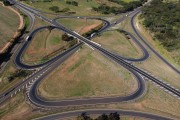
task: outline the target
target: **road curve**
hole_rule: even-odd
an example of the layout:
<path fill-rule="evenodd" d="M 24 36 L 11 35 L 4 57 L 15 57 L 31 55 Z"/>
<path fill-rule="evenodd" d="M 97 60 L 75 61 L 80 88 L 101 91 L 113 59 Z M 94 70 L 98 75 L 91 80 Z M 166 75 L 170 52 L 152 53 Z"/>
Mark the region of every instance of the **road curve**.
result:
<path fill-rule="evenodd" d="M 51 101 L 41 97 L 37 94 L 37 89 L 42 80 L 49 74 L 47 74 L 43 75 L 43 76 L 33 83 L 28 93 L 28 97 L 31 102 L 37 106 L 42 107 L 57 107 L 74 106 L 79 106 L 84 105 L 97 104 L 110 103 L 114 103 L 128 101 L 133 100 L 139 97 L 144 93 L 145 87 L 145 83 L 141 76 L 139 74 L 132 70 L 129 71 L 135 76 L 135 77 L 137 81 L 137 89 L 132 93 L 126 96 L 120 97 L 122 96 L 108 97 L 95 97 L 91 98 L 77 99 L 66 99 L 58 101 Z M 58 65 L 56 63 L 53 67 L 52 65 L 50 69 L 54 70 Z"/>
<path fill-rule="evenodd" d="M 38 28 L 31 32 L 26 40 L 17 54 L 14 60 L 14 62 L 16 65 L 18 67 L 22 69 L 28 69 L 32 70 L 37 68 L 42 67 L 45 65 L 46 65 L 55 61 L 59 58 L 60 58 L 61 54 L 59 54 L 55 57 L 48 61 L 40 64 L 34 65 L 30 65 L 23 63 L 21 57 L 22 59 L 22 56 L 31 42 L 36 33 L 39 31 L 47 28 L 50 27 L 53 29 L 57 28 L 54 26 L 44 26 L 39 28 Z M 103 21 L 105 23 L 104 26 L 98 31 L 101 31 L 107 28 L 108 25 L 109 27 L 110 23 L 108 21 L 98 18 L 86 18 L 89 19 L 97 19 Z M 78 43 L 81 44 L 82 46 L 82 43 Z M 56 19 L 58 19 L 57 17 Z"/>
<path fill-rule="evenodd" d="M 83 110 L 73 111 L 60 113 L 48 115 L 46 116 L 34 119 L 35 120 L 52 120 L 63 119 L 63 120 L 71 117 L 75 117 L 79 116 L 84 112 L 88 113 L 86 114 L 89 115 L 97 115 L 104 114 L 102 113 L 108 114 L 116 112 L 121 115 L 130 116 L 139 117 L 151 119 L 156 120 L 173 120 L 172 118 L 164 117 L 157 115 L 143 112 L 133 111 L 124 110 L 114 109 L 92 109 L 88 110 Z"/>

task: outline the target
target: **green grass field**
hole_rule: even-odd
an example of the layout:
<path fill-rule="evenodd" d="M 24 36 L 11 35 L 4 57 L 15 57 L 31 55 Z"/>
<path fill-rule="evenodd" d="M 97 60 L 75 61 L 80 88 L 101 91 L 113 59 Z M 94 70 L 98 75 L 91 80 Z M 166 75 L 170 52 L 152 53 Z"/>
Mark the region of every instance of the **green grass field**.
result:
<path fill-rule="evenodd" d="M 17 14 L 12 11 L 4 7 L 0 4 L 0 27 L 1 25 L 0 30 L 0 48 L 3 47 L 4 44 L 11 39 L 19 26 L 19 19 Z"/>
<path fill-rule="evenodd" d="M 65 8 L 69 8 L 70 10 L 70 12 L 75 12 L 75 15 L 83 15 L 90 16 L 103 15 L 92 10 L 92 7 L 97 7 L 101 4 L 107 4 L 109 6 L 116 6 L 120 7 L 122 6 L 115 3 L 111 2 L 107 0 L 92 0 L 87 2 L 86 0 L 78 0 L 78 4 L 79 4 L 78 6 L 74 6 L 72 5 L 66 4 L 65 0 L 54 0 L 51 2 L 42 2 L 40 1 L 31 3 L 29 2 L 25 2 L 28 4 L 34 7 L 44 11 L 47 12 L 54 12 L 49 9 L 49 8 L 53 6 L 58 6 L 60 10 L 61 10 Z M 67 14 L 62 12 L 58 12 L 59 15 L 64 15 L 64 14 L 68 15 Z"/>
<path fill-rule="evenodd" d="M 48 99 L 56 99 L 77 98 L 88 97 L 99 96 L 97 97 L 104 96 L 109 96 L 124 95 L 129 94 L 134 90 L 135 90 L 137 86 L 136 82 L 129 72 L 123 68 L 116 64 L 111 62 L 106 58 L 105 58 L 98 53 L 84 46 L 81 50 L 77 52 L 71 57 L 61 65 L 48 77 L 44 80 L 42 82 L 40 85 L 39 90 L 39 94 L 44 97 Z"/>

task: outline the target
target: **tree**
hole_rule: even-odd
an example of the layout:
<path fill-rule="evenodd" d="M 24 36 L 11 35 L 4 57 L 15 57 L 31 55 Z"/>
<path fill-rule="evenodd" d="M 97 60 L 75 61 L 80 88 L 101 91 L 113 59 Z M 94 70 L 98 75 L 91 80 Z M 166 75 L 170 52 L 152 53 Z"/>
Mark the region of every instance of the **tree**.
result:
<path fill-rule="evenodd" d="M 69 12 L 71 10 L 68 8 L 64 8 L 59 12 Z"/>
<path fill-rule="evenodd" d="M 56 13 L 59 12 L 59 7 L 57 6 L 53 6 L 49 8 L 50 10 L 56 12 Z"/>
<path fill-rule="evenodd" d="M 120 115 L 116 112 L 114 113 L 110 113 L 108 119 L 111 120 L 120 120 Z"/>
<path fill-rule="evenodd" d="M 89 117 L 91 116 L 88 116 L 86 112 L 83 112 L 80 116 L 79 115 L 77 119 L 80 120 L 91 120 L 93 119 Z"/>
<path fill-rule="evenodd" d="M 103 114 L 96 119 L 97 120 L 108 120 L 108 115 L 107 115 L 103 113 Z"/>
<path fill-rule="evenodd" d="M 63 34 L 62 36 L 62 40 L 67 41 L 69 41 L 73 40 L 73 37 L 69 37 L 67 34 Z"/>
<path fill-rule="evenodd" d="M 147 6 L 143 7 L 141 17 L 142 20 L 143 18 L 143 24 L 153 33 L 153 37 L 158 40 L 159 40 L 162 45 L 169 51 L 174 51 L 172 50 L 180 49 L 180 41 L 179 37 L 180 35 L 179 28 L 180 16 L 179 11 L 180 13 L 179 4 L 180 3 L 172 2 L 167 2 L 167 3 L 161 0 L 153 0 L 149 6 Z"/>

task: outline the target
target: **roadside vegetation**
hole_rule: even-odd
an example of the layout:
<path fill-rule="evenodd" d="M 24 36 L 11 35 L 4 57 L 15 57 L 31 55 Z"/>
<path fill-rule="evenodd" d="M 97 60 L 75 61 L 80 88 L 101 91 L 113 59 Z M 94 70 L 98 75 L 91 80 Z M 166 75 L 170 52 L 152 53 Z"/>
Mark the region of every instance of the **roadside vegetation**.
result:
<path fill-rule="evenodd" d="M 101 5 L 97 7 L 93 7 L 93 10 L 99 12 L 103 14 L 117 14 L 124 13 L 130 11 L 131 11 L 136 8 L 142 6 L 143 3 L 147 2 L 147 0 L 143 0 L 131 1 L 127 2 L 129 3 L 119 0 L 109 0 L 107 1 L 113 2 L 121 6 L 121 7 L 114 6 L 110 6 L 107 4 L 99 4 Z"/>
<path fill-rule="evenodd" d="M 135 0 L 137 1 L 129 0 L 121 0 L 123 1 L 115 0 L 77 0 L 79 1 L 71 0 L 63 0 L 59 1 L 57 0 L 39 1 L 41 0 L 35 1 L 28 1 L 26 0 L 25 2 L 30 5 L 46 12 L 52 12 L 57 13 L 63 15 L 75 15 L 73 14 L 80 15 L 87 15 L 91 16 L 100 15 L 117 14 L 122 13 L 133 10 L 133 9 L 138 7 L 142 5 L 143 3 L 147 1 L 148 0 Z M 49 2 L 48 4 L 46 3 Z"/>
<path fill-rule="evenodd" d="M 13 61 L 11 59 L 5 68 L 5 70 L 0 73 L 0 94 L 4 92 L 13 86 L 17 84 L 23 80 L 23 79 L 31 74 L 32 74 L 33 71 L 19 69 L 15 66 Z"/>
<path fill-rule="evenodd" d="M 78 116 L 76 120 L 120 120 L 121 119 L 119 114 L 117 112 L 108 114 L 103 114 L 95 118 L 92 118 L 92 117 L 88 115 L 84 112 L 83 114 L 82 112 L 82 114 Z"/>
<path fill-rule="evenodd" d="M 179 65 L 180 65 L 180 22 L 179 24 L 180 18 L 180 2 L 163 2 L 163 0 L 153 0 L 150 6 L 144 6 L 142 10 L 143 11 L 140 17 L 143 21 L 143 25 L 150 31 L 152 36 L 153 36 L 153 39 L 159 41 L 159 42 L 167 51 L 172 53 L 173 54 L 172 56 Z"/>
<path fill-rule="evenodd" d="M 80 15 L 99 15 L 101 14 L 97 13 L 91 9 L 93 8 L 91 7 L 96 6 L 94 7 L 98 6 L 98 2 L 95 0 L 80 0 L 72 2 L 72 0 L 52 0 L 51 2 L 51 0 L 47 2 L 38 0 L 39 1 L 31 1 L 25 0 L 27 1 L 23 1 L 27 4 L 28 4 L 45 12 L 57 13 L 63 15 L 74 15 L 72 14 Z"/>

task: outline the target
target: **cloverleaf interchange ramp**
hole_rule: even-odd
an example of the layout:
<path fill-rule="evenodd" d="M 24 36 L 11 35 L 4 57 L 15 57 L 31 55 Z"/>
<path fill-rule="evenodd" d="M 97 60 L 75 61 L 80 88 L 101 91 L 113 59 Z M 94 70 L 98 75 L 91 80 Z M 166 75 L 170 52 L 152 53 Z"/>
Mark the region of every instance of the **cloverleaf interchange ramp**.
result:
<path fill-rule="evenodd" d="M 31 102 L 36 105 L 40 107 L 61 107 L 69 105 L 75 105 L 92 104 L 96 104 L 107 103 L 116 102 L 127 101 L 135 99 L 139 97 L 143 94 L 145 88 L 145 84 L 141 76 L 139 75 L 141 75 L 156 83 L 157 84 L 166 89 L 178 97 L 180 97 L 180 91 L 175 89 L 163 82 L 155 78 L 142 70 L 131 64 L 127 61 L 142 61 L 148 58 L 149 54 L 148 53 L 142 45 L 139 45 L 144 53 L 143 57 L 138 60 L 134 59 L 125 59 L 120 56 L 118 56 L 113 53 L 90 41 L 91 38 L 87 38 L 89 39 L 83 37 L 77 33 L 68 29 L 52 20 L 45 17 L 36 12 L 35 10 L 24 5 L 20 3 L 16 2 L 16 6 L 20 9 L 22 8 L 32 12 L 35 15 L 46 21 L 51 24 L 55 28 L 59 30 L 69 34 L 81 41 L 80 43 L 61 54 L 46 63 L 39 65 L 33 66 L 30 69 L 40 68 L 40 70 L 34 74 L 29 78 L 25 80 L 25 82 L 20 85 L 19 85 L 12 89 L 8 93 L 5 93 L 1 100 L 6 100 L 3 98 L 8 98 L 15 91 L 16 91 L 30 81 L 33 80 L 34 82 L 31 86 L 27 94 Z M 128 96 L 122 97 L 97 98 L 93 98 L 77 100 L 72 100 L 52 101 L 48 101 L 41 98 L 36 94 L 36 89 L 40 82 L 44 78 L 53 70 L 60 64 L 64 61 L 78 49 L 83 43 L 87 44 L 101 53 L 109 59 L 112 60 L 117 63 L 129 70 L 130 72 L 134 74 L 137 80 L 138 84 L 138 88 L 135 92 Z M 32 32 L 29 38 L 24 45 L 18 54 L 16 58 L 18 59 L 19 63 L 15 61 L 15 62 L 18 66 L 23 68 L 25 69 L 30 67 L 32 66 L 22 66 L 24 65 L 21 61 L 21 56 L 26 48 L 33 37 L 33 33 L 34 35 L 38 30 L 46 28 L 46 25 L 45 27 L 39 28 Z M 113 26 L 114 25 L 118 24 L 118 21 L 117 23 L 111 24 L 105 24 L 108 25 L 101 30 L 100 33 Z M 123 21 L 126 17 L 123 17 L 119 22 Z M 139 12 L 138 8 L 134 13 Z"/>

